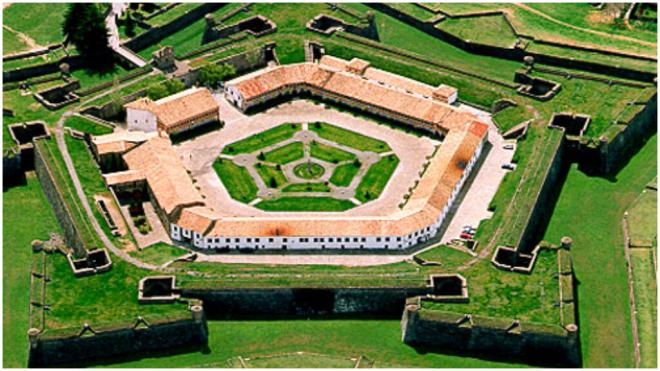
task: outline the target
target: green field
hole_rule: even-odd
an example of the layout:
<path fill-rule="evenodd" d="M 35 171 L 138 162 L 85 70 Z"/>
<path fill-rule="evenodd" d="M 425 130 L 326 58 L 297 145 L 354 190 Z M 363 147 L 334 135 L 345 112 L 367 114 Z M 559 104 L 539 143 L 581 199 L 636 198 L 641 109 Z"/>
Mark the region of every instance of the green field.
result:
<path fill-rule="evenodd" d="M 349 163 L 337 166 L 333 172 L 329 180 L 333 184 L 340 187 L 344 187 L 349 186 L 353 179 L 357 174 L 360 168 L 359 166 L 355 166 L 355 163 Z"/>
<path fill-rule="evenodd" d="M 152 18 L 147 21 L 152 27 L 158 27 L 170 22 L 175 19 L 184 14 L 190 10 L 195 8 L 201 5 L 200 3 L 182 3 Z"/>
<path fill-rule="evenodd" d="M 354 160 L 357 156 L 354 154 L 335 147 L 317 142 L 313 140 L 310 144 L 310 153 L 311 157 L 333 163 L 338 163 L 343 161 L 347 161 Z"/>
<path fill-rule="evenodd" d="M 262 179 L 264 183 L 267 187 L 272 188 L 276 188 L 280 187 L 288 182 L 288 180 L 282 170 L 278 169 L 274 166 L 267 165 L 263 164 L 256 164 L 255 168 L 257 172 Z M 274 184 L 272 183 L 274 179 Z"/>
<path fill-rule="evenodd" d="M 370 151 L 378 153 L 391 151 L 391 148 L 384 142 L 334 125 L 319 122 L 309 124 L 309 129 L 317 133 L 321 138 L 356 149 L 362 151 Z"/>
<path fill-rule="evenodd" d="M 284 192 L 329 192 L 332 190 L 324 183 L 296 183 L 288 185 L 281 190 Z"/>
<path fill-rule="evenodd" d="M 490 15 L 489 16 L 462 18 L 450 18 L 441 22 L 435 26 L 465 40 L 469 40 L 476 43 L 496 46 L 506 48 L 512 48 L 517 39 L 503 15 Z"/>
<path fill-rule="evenodd" d="M 655 134 L 616 176 L 616 182 L 603 178 L 589 176 L 579 171 L 576 165 L 572 165 L 544 237 L 547 241 L 558 241 L 563 236 L 571 236 L 573 240 L 572 252 L 574 267 L 578 281 L 580 333 L 584 367 L 633 367 L 633 353 L 626 269 L 625 265 L 621 219 L 625 211 L 649 181 L 656 176 L 657 135 Z"/>
<path fill-rule="evenodd" d="M 273 163 L 283 165 L 297 160 L 303 158 L 304 154 L 304 144 L 301 142 L 293 142 L 265 153 L 264 154 L 264 160 Z"/>
<path fill-rule="evenodd" d="M 633 283 L 635 302 L 636 316 L 640 346 L 640 354 L 641 358 L 640 367 L 645 368 L 657 368 L 657 291 L 656 272 L 654 266 L 654 259 L 655 249 L 643 249 L 637 248 L 631 250 L 631 263 L 633 271 Z"/>
<path fill-rule="evenodd" d="M 34 40 L 38 45 L 45 46 L 49 44 L 62 42 L 64 38 L 61 30 L 61 26 L 64 19 L 64 14 L 68 5 L 65 3 L 14 3 L 3 9 L 3 25 L 9 26 L 13 30 L 23 33 Z M 12 51 L 5 46 L 3 49 L 3 54 L 7 54 Z M 3 35 L 5 31 L 3 28 Z"/>
<path fill-rule="evenodd" d="M 32 253 L 30 244 L 33 239 L 48 240 L 50 232 L 61 233 L 59 224 L 36 176 L 29 174 L 26 185 L 12 188 L 3 193 L 3 334 L 3 367 L 27 367 L 28 338 L 26 334 L 28 329 L 28 312 L 29 294 Z"/>
<path fill-rule="evenodd" d="M 215 170 L 231 197 L 242 202 L 249 202 L 256 198 L 258 189 L 253 179 L 246 168 L 235 164 L 233 161 L 224 159 L 218 159 L 214 162 L 213 166 Z"/>
<path fill-rule="evenodd" d="M 15 33 L 4 28 L 2 29 L 3 37 L 3 54 L 10 54 L 16 52 L 23 51 L 29 49 L 29 46 Z M 3 62 L 3 70 L 8 69 Z"/>
<path fill-rule="evenodd" d="M 398 157 L 395 155 L 389 155 L 382 158 L 371 166 L 361 180 L 355 191 L 355 198 L 362 202 L 366 202 L 378 198 L 398 165 L 399 161 Z"/>
<path fill-rule="evenodd" d="M 89 133 L 92 135 L 103 135 L 108 134 L 113 132 L 112 128 L 108 126 L 100 124 L 94 121 L 84 117 L 74 115 L 66 119 L 64 125 L 73 129 L 84 132 Z"/>
<path fill-rule="evenodd" d="M 254 206 L 262 210 L 273 211 L 344 211 L 356 206 L 351 201 L 332 198 L 330 197 L 282 197 L 274 199 L 261 201 Z"/>
<path fill-rule="evenodd" d="M 230 154 L 232 155 L 244 153 L 250 153 L 255 151 L 272 145 L 293 137 L 294 134 L 301 129 L 301 124 L 283 124 L 225 146 L 222 152 L 224 154 Z"/>
<path fill-rule="evenodd" d="M 71 72 L 71 75 L 79 80 L 82 88 L 87 88 L 111 80 L 128 73 L 126 69 L 119 64 L 113 64 L 113 65 L 102 70 L 88 68 L 78 69 Z"/>

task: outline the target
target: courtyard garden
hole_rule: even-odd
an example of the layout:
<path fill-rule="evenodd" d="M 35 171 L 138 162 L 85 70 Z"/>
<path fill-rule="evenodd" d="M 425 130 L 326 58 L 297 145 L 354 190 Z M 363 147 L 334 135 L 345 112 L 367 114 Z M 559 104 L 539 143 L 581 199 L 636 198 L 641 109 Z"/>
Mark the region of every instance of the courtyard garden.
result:
<path fill-rule="evenodd" d="M 398 158 L 384 141 L 325 122 L 303 123 L 285 123 L 225 145 L 214 165 L 217 174 L 232 198 L 245 203 L 253 203 L 257 208 L 270 211 L 343 211 L 378 198 L 390 180 L 399 163 Z"/>

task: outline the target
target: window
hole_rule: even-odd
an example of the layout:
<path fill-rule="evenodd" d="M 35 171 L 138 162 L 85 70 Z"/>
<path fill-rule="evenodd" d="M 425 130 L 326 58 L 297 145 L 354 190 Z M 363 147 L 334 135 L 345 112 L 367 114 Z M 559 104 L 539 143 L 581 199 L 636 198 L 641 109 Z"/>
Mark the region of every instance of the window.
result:
<path fill-rule="evenodd" d="M 358 242 L 358 238 L 356 236 L 354 239 L 353 237 L 353 242 Z"/>
<path fill-rule="evenodd" d="M 390 241 L 390 237 L 385 237 L 385 241 L 388 242 Z"/>
<path fill-rule="evenodd" d="M 381 241 L 381 237 L 377 237 L 376 240 L 376 242 L 380 242 Z"/>
<path fill-rule="evenodd" d="M 364 237 L 362 237 L 361 240 L 361 242 L 366 242 L 366 238 Z"/>
<path fill-rule="evenodd" d="M 235 238 L 235 241 L 233 241 L 237 243 L 240 242 L 240 238 Z"/>
<path fill-rule="evenodd" d="M 403 239 L 401 237 L 397 237 L 396 239 L 397 241 L 401 241 Z"/>
<path fill-rule="evenodd" d="M 268 241 L 269 242 L 271 243 L 275 241 L 274 240 L 273 238 L 269 238 Z"/>
<path fill-rule="evenodd" d="M 247 238 L 247 242 L 249 243 L 253 241 L 252 240 L 251 238 Z"/>

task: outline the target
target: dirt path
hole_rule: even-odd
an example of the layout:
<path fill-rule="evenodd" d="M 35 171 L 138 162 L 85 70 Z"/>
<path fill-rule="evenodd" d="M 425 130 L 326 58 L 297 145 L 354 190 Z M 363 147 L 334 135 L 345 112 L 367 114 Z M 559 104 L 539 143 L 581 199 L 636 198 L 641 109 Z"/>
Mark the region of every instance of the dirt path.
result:
<path fill-rule="evenodd" d="M 23 33 L 15 30 L 10 27 L 6 25 L 3 25 L 3 28 L 17 35 L 22 41 L 28 45 L 30 51 L 31 50 L 36 49 L 43 48 L 43 46 L 39 45 L 35 40 Z"/>
<path fill-rule="evenodd" d="M 634 38 L 622 35 L 612 34 L 606 32 L 598 31 L 577 26 L 558 20 L 544 13 L 525 4 L 519 3 L 515 3 L 515 5 L 526 10 L 543 17 L 551 21 L 566 27 L 601 36 L 626 41 L 633 42 L 642 45 L 654 47 L 658 46 L 655 43 L 641 40 Z"/>

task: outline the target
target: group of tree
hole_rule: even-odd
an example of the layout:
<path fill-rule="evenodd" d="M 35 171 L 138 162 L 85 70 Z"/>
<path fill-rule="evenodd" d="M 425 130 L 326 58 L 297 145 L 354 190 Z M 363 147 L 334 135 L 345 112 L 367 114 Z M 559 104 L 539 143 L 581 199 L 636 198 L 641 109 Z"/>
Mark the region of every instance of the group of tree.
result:
<path fill-rule="evenodd" d="M 112 62 L 112 58 L 108 58 L 111 52 L 108 42 L 108 33 L 103 14 L 100 8 L 103 5 L 99 3 L 71 3 L 66 11 L 62 27 L 65 38 L 65 43 L 74 45 L 80 54 L 92 57 L 96 60 L 102 62 Z"/>
<path fill-rule="evenodd" d="M 205 86 L 213 88 L 217 88 L 221 82 L 232 76 L 236 75 L 236 71 L 233 65 L 229 64 L 224 64 L 220 65 L 212 63 L 209 63 L 200 69 L 198 79 L 199 83 Z"/>
<path fill-rule="evenodd" d="M 146 92 L 148 97 L 153 100 L 157 100 L 173 94 L 175 94 L 186 89 L 185 85 L 182 81 L 175 79 L 171 79 L 164 82 L 165 83 L 155 84 L 149 87 Z"/>

